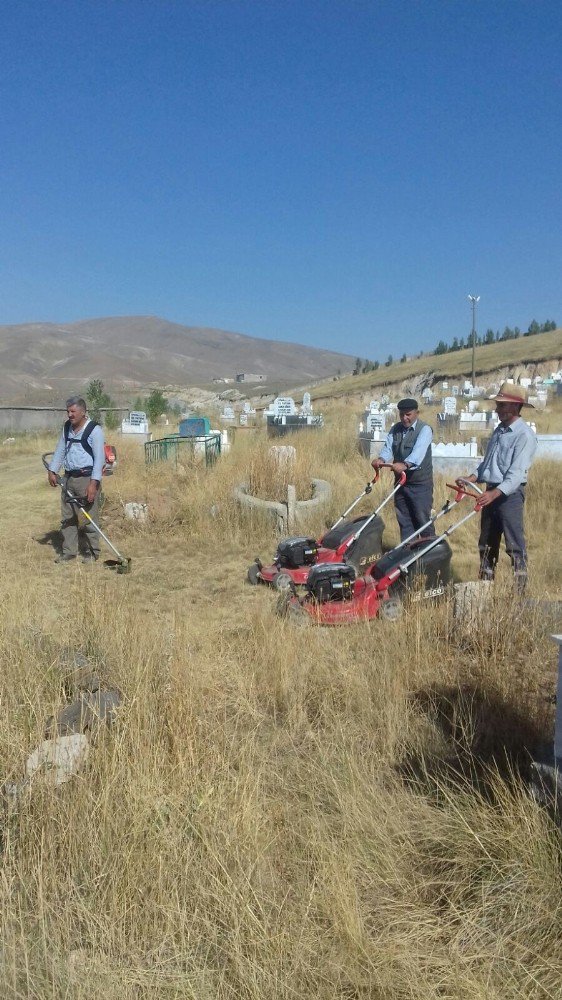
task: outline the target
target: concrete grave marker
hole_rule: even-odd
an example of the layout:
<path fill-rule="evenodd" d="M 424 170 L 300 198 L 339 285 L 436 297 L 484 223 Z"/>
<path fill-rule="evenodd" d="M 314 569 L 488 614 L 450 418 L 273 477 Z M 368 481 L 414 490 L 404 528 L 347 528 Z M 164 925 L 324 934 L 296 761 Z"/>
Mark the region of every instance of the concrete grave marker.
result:
<path fill-rule="evenodd" d="M 292 397 L 276 397 L 273 402 L 272 409 L 273 414 L 278 417 L 282 416 L 293 415 L 297 413 L 295 401 Z"/>
<path fill-rule="evenodd" d="M 305 415 L 309 415 L 313 413 L 311 402 L 311 397 L 309 392 L 305 392 L 303 395 L 303 401 L 301 409 L 301 414 Z"/>

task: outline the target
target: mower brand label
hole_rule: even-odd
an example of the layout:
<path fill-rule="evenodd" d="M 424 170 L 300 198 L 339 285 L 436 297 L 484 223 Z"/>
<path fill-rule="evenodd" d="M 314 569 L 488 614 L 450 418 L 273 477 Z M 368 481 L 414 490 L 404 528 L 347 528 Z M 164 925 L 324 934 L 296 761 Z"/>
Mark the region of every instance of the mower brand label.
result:
<path fill-rule="evenodd" d="M 440 596 L 445 593 L 445 589 L 444 585 L 439 587 L 433 588 L 425 591 L 416 593 L 411 595 L 412 602 L 414 602 Z"/>
<path fill-rule="evenodd" d="M 363 557 L 358 561 L 360 566 L 370 565 L 374 562 L 380 558 L 381 554 L 380 552 L 371 554 Z"/>

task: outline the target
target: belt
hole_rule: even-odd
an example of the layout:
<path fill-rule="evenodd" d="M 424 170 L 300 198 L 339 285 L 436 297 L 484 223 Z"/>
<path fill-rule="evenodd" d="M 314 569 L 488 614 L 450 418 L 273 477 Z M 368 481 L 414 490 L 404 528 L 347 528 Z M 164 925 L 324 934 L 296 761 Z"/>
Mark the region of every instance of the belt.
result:
<path fill-rule="evenodd" d="M 86 477 L 90 478 L 93 471 L 93 467 L 86 469 L 81 469 L 65 470 L 66 477 L 71 478 L 79 478 Z"/>
<path fill-rule="evenodd" d="M 496 489 L 498 487 L 499 483 L 489 483 L 489 481 L 486 485 L 487 489 L 490 490 Z M 520 484 L 520 486 L 525 486 L 528 484 L 525 482 Z"/>

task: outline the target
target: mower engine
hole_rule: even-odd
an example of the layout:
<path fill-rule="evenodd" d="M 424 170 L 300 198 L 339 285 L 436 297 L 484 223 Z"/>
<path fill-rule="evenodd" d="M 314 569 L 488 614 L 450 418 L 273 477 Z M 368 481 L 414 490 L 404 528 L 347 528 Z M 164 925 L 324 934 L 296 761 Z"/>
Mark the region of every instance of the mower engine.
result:
<path fill-rule="evenodd" d="M 281 567 L 291 569 L 298 568 L 304 566 L 313 565 L 316 561 L 318 553 L 318 544 L 315 539 L 307 537 L 292 537 L 284 540 L 280 542 L 276 553 L 275 562 Z"/>
<path fill-rule="evenodd" d="M 352 566 L 346 563 L 327 563 L 325 564 L 318 564 L 311 569 L 306 584 L 308 593 L 318 603 L 323 603 L 331 601 L 349 601 L 353 595 L 353 586 L 355 579 L 355 571 Z"/>

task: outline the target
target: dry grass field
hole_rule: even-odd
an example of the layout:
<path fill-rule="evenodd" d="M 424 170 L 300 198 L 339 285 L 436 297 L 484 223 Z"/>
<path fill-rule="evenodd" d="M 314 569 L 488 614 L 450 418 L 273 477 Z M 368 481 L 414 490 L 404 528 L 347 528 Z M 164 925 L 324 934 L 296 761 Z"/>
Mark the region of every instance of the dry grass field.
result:
<path fill-rule="evenodd" d="M 40 780 L 2 820 L 0 996 L 6 1000 L 303 1000 L 543 1000 L 562 996 L 562 901 L 560 832 L 528 791 L 529 753 L 552 735 L 556 651 L 543 613 L 524 607 L 513 595 L 508 560 L 504 555 L 490 617 L 472 634 L 455 632 L 451 602 L 412 606 L 400 623 L 377 621 L 340 629 L 296 629 L 275 614 L 273 593 L 243 583 L 254 555 L 272 556 L 276 541 L 269 525 L 241 514 L 231 497 L 233 484 L 266 471 L 268 440 L 249 431 L 214 468 L 145 466 L 133 445 L 119 444 L 119 471 L 106 482 L 103 528 L 133 562 L 131 575 L 119 576 L 104 566 L 54 565 L 53 534 L 58 525 L 59 492 L 48 488 L 39 457 L 54 442 L 31 438 L 0 448 L 1 558 L 0 648 L 1 678 L 0 781 L 16 780 L 64 696 L 60 651 L 67 647 L 87 653 L 104 679 L 124 693 L 116 727 L 97 738 L 84 771 L 60 789 Z M 341 404 L 326 412 L 326 430 L 297 438 L 297 481 L 304 491 L 312 474 L 334 485 L 333 507 L 308 527 L 318 533 L 367 483 L 370 465 L 354 451 L 355 412 Z M 561 598 L 559 516 L 562 499 L 562 468 L 536 463 L 530 480 L 527 515 L 532 598 Z M 452 537 L 455 572 L 461 581 L 476 578 L 476 517 Z M 132 499 L 149 503 L 149 524 L 124 522 L 121 504 Z M 398 539 L 394 514 L 385 512 L 387 546 Z M 436 500 L 443 501 L 447 489 L 440 480 Z"/>

